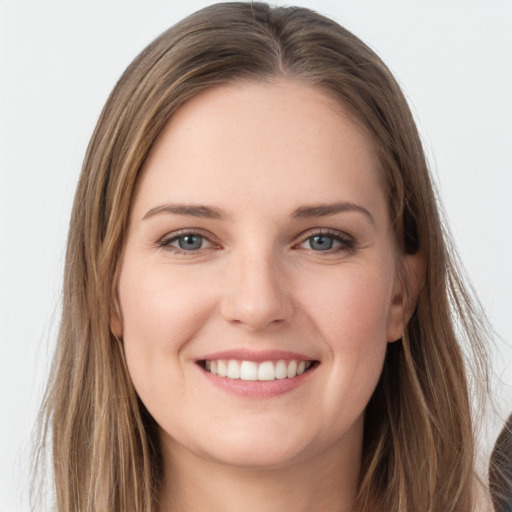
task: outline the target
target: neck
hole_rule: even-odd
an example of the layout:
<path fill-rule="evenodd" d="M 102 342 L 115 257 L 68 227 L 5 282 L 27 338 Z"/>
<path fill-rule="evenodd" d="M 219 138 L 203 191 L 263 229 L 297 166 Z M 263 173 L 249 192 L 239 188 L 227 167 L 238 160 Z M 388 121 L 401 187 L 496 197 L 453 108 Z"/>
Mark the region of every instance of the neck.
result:
<path fill-rule="evenodd" d="M 312 458 L 305 458 L 298 462 L 271 469 L 241 468 L 223 464 L 196 456 L 173 445 L 173 457 L 168 457 L 165 464 L 163 485 L 160 498 L 160 512 L 197 512 L 207 510 L 211 512 L 233 512 L 242 510 L 246 512 L 280 512 L 284 510 L 326 512 L 351 512 L 355 499 L 359 474 L 361 451 L 361 443 L 355 443 L 351 449 L 340 456 L 340 451 L 331 448 Z"/>

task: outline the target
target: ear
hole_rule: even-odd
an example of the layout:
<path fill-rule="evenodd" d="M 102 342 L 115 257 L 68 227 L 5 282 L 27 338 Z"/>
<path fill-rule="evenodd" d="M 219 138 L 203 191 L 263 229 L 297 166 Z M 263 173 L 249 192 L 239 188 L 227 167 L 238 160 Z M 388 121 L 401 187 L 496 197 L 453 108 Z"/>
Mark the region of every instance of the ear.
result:
<path fill-rule="evenodd" d="M 117 297 L 116 297 L 112 306 L 110 322 L 110 327 L 112 332 L 118 339 L 122 339 L 123 331 L 122 322 L 122 318 L 119 303 Z"/>
<path fill-rule="evenodd" d="M 400 339 L 407 325 L 415 310 L 419 293 L 424 283 L 425 269 L 425 263 L 423 255 L 420 252 L 412 255 L 407 255 L 402 258 L 400 270 L 395 278 L 395 284 L 388 318 L 387 339 L 388 342 L 393 342 Z"/>

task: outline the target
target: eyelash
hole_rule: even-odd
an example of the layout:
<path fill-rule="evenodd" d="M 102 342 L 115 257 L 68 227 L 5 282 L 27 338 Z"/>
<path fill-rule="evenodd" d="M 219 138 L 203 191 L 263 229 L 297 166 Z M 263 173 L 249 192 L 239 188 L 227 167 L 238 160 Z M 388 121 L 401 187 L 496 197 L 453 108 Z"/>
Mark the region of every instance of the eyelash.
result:
<path fill-rule="evenodd" d="M 316 237 L 322 237 L 329 238 L 340 244 L 338 247 L 331 248 L 324 250 L 320 250 L 316 251 L 310 248 L 313 252 L 327 255 L 342 252 L 353 252 L 356 248 L 356 242 L 354 238 L 342 232 L 335 230 L 323 228 L 320 229 L 310 230 L 302 237 L 300 242 L 293 247 L 297 248 L 301 246 L 309 240 L 310 241 Z"/>
<path fill-rule="evenodd" d="M 204 249 L 215 248 L 219 248 L 220 246 L 211 241 L 209 237 L 199 231 L 189 230 L 183 230 L 165 236 L 158 241 L 157 245 L 163 249 L 179 255 L 193 256 L 201 253 Z M 301 237 L 300 241 L 293 245 L 292 249 L 298 249 L 309 240 L 319 237 L 329 238 L 340 244 L 338 247 L 315 251 L 310 246 L 309 250 L 313 252 L 327 255 L 340 252 L 353 252 L 356 247 L 356 242 L 354 238 L 342 232 L 330 229 L 320 228 L 322 229 L 311 230 Z M 173 242 L 177 242 L 181 239 L 186 237 L 197 237 L 211 245 L 207 247 L 201 247 L 194 250 L 188 250 L 171 245 Z"/>
<path fill-rule="evenodd" d="M 178 242 L 180 238 L 191 237 L 197 237 L 203 240 L 208 242 L 211 246 L 215 247 L 215 244 L 204 234 L 198 231 L 190 230 L 182 230 L 165 236 L 158 241 L 157 245 L 163 249 L 171 252 L 175 254 L 190 256 L 198 255 L 205 247 L 202 247 L 196 250 L 187 250 L 171 245 L 174 242 Z"/>

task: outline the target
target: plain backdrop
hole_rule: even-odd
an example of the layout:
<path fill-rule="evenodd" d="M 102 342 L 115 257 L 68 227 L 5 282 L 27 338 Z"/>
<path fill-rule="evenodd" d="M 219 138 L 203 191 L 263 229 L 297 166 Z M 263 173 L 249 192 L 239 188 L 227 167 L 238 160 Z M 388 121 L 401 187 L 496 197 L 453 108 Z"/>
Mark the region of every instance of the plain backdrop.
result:
<path fill-rule="evenodd" d="M 124 69 L 146 44 L 182 17 L 212 1 L 0 1 L 0 415 L 0 512 L 28 511 L 26 494 L 31 431 L 45 384 L 59 321 L 61 280 L 66 234 L 73 194 L 86 146 L 106 97 Z M 337 20 L 375 49 L 395 74 L 404 89 L 416 117 L 452 231 L 468 273 L 496 331 L 495 372 L 503 383 L 496 391 L 501 415 L 512 409 L 512 296 L 512 0 L 305 1 L 291 2 L 307 6 Z"/>

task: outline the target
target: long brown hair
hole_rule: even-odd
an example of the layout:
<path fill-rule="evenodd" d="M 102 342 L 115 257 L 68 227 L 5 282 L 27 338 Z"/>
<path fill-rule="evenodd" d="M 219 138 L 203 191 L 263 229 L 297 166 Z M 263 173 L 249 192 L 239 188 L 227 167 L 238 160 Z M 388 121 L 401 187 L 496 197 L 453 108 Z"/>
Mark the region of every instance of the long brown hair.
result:
<path fill-rule="evenodd" d="M 468 357 L 480 371 L 486 369 L 482 341 L 486 329 L 461 279 L 453 252 L 448 245 L 420 139 L 406 100 L 392 75 L 375 53 L 348 31 L 329 19 L 303 8 L 273 8 L 257 2 L 216 4 L 195 13 L 162 34 L 137 57 L 120 79 L 104 107 L 88 149 L 76 193 L 69 233 L 65 270 L 62 321 L 52 375 L 43 408 L 45 433 L 51 442 L 58 511 L 155 512 L 161 475 L 160 449 L 154 423 L 133 389 L 126 366 L 122 347 L 109 328 L 127 223 L 138 175 L 152 144 L 176 109 L 201 91 L 233 80 L 269 80 L 282 77 L 320 86 L 338 98 L 365 130 L 376 148 L 397 242 L 403 254 L 422 253 L 427 269 L 416 310 L 400 342 L 389 345 L 382 376 L 366 411 L 362 467 L 355 511 L 443 512 L 470 511 L 473 507 L 474 432 L 462 344 L 470 348 Z"/>

